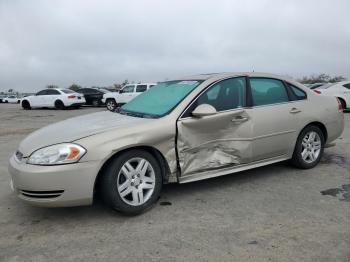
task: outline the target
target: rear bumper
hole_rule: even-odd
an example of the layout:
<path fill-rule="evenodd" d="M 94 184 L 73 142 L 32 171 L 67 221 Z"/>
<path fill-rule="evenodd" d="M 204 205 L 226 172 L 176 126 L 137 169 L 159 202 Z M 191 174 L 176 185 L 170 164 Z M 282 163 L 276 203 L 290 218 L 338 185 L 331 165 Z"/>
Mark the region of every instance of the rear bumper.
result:
<path fill-rule="evenodd" d="M 24 163 L 19 163 L 14 156 L 10 158 L 9 168 L 9 172 L 11 175 L 11 186 L 15 194 L 22 200 L 28 203 L 36 206 L 51 207 L 62 207 L 71 206 L 88 205 L 92 203 L 93 199 L 94 184 L 99 169 L 99 165 L 98 161 L 84 162 L 74 164 L 51 166 L 43 166 L 31 165 Z"/>

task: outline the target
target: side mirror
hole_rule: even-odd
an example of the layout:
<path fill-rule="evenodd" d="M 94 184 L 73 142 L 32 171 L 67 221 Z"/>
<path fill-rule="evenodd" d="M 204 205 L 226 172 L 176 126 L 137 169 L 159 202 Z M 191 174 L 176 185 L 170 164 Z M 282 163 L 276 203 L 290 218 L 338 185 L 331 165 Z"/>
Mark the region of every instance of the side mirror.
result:
<path fill-rule="evenodd" d="M 193 116 L 196 117 L 201 117 L 213 115 L 217 113 L 216 109 L 212 106 L 208 104 L 202 104 L 198 106 L 197 106 L 192 113 Z"/>
<path fill-rule="evenodd" d="M 124 92 L 123 91 L 122 89 L 120 90 L 119 91 L 120 94 Z"/>

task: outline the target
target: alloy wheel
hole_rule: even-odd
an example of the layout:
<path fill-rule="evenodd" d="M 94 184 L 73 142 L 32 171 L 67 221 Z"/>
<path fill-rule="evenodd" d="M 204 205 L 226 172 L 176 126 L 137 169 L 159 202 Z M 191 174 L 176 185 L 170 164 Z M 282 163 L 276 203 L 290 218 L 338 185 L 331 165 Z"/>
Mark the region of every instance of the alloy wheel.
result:
<path fill-rule="evenodd" d="M 117 189 L 120 196 L 124 202 L 130 205 L 135 206 L 139 206 L 147 202 L 151 197 L 155 187 L 155 173 L 153 168 L 151 164 L 146 159 L 142 158 L 133 158 L 124 163 L 118 174 L 117 183 Z"/>
<path fill-rule="evenodd" d="M 317 160 L 320 154 L 321 150 L 321 139 L 317 132 L 311 131 L 307 133 L 306 134 L 302 140 L 302 146 L 301 155 L 303 160 L 307 163 L 312 163 Z"/>

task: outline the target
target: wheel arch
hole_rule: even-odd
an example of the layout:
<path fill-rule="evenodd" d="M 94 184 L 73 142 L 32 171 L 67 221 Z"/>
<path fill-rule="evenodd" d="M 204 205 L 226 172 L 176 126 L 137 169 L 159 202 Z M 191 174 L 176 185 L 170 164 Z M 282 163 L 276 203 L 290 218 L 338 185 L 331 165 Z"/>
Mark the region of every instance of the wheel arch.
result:
<path fill-rule="evenodd" d="M 328 132 L 326 126 L 322 123 L 318 121 L 314 121 L 309 123 L 300 131 L 300 132 L 298 136 L 299 136 L 304 129 L 309 126 L 317 126 L 322 132 L 323 133 L 325 142 L 327 141 L 328 137 Z"/>
<path fill-rule="evenodd" d="M 120 155 L 128 151 L 136 149 L 143 150 L 153 155 L 156 159 L 157 160 L 162 171 L 163 183 L 164 184 L 168 183 L 168 181 L 170 173 L 170 169 L 168 163 L 162 153 L 157 149 L 151 146 L 134 146 L 129 148 L 125 148 L 117 152 L 116 152 L 112 155 L 106 160 L 105 161 L 101 167 L 96 177 L 94 185 L 94 191 L 93 193 L 95 198 L 100 182 L 103 176 L 104 175 L 102 175 L 105 169 L 111 162 L 112 161 Z"/>

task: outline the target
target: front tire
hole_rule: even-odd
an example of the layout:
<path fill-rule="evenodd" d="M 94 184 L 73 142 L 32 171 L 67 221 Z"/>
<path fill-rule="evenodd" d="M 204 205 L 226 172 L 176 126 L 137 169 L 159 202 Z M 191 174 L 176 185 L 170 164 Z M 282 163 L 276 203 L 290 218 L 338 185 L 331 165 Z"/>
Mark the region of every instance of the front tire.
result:
<path fill-rule="evenodd" d="M 316 126 L 311 125 L 304 128 L 300 134 L 296 143 L 292 159 L 291 158 L 291 163 L 295 166 L 302 169 L 307 169 L 315 167 L 319 162 L 323 154 L 325 140 L 323 132 Z"/>
<path fill-rule="evenodd" d="M 108 166 L 105 168 L 101 182 L 101 191 L 104 201 L 112 208 L 128 215 L 135 215 L 141 213 L 151 207 L 159 198 L 162 186 L 162 176 L 161 169 L 155 157 L 146 151 L 135 149 L 126 152 L 118 156 L 110 162 Z"/>
<path fill-rule="evenodd" d="M 22 108 L 25 110 L 30 110 L 31 108 L 29 101 L 25 100 L 23 101 L 22 102 Z"/>
<path fill-rule="evenodd" d="M 111 98 L 109 99 L 107 99 L 106 102 L 106 106 L 109 111 L 115 111 L 118 105 L 117 104 L 115 100 Z"/>

